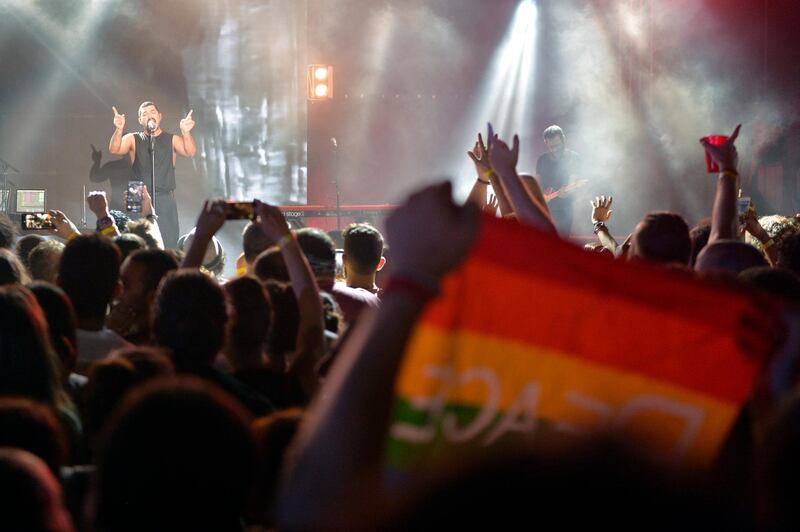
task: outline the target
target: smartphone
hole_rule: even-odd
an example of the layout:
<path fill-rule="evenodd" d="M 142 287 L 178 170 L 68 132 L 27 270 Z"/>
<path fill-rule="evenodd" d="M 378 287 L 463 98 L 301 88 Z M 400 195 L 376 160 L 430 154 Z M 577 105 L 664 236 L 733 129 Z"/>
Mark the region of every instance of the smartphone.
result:
<path fill-rule="evenodd" d="M 737 197 L 738 214 L 741 219 L 746 215 L 752 204 L 751 197 Z"/>
<path fill-rule="evenodd" d="M 226 219 L 232 220 L 254 219 L 254 206 L 252 202 L 246 202 L 227 200 L 225 203 Z"/>
<path fill-rule="evenodd" d="M 21 224 L 22 230 L 28 231 L 45 230 L 52 230 L 54 227 L 50 214 L 46 213 L 26 213 L 21 215 Z"/>
<path fill-rule="evenodd" d="M 127 186 L 126 207 L 126 211 L 134 213 L 142 213 L 143 191 L 144 184 L 143 181 L 129 181 Z"/>

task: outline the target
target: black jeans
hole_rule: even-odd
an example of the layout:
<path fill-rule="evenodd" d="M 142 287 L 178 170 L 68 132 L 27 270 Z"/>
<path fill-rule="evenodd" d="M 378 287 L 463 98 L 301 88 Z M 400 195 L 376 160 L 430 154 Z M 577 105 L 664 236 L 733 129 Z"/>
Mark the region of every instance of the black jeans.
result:
<path fill-rule="evenodd" d="M 177 208 L 174 196 L 174 191 L 157 190 L 156 199 L 155 211 L 158 216 L 158 223 L 166 249 L 167 248 L 176 248 L 179 235 L 179 226 Z"/>

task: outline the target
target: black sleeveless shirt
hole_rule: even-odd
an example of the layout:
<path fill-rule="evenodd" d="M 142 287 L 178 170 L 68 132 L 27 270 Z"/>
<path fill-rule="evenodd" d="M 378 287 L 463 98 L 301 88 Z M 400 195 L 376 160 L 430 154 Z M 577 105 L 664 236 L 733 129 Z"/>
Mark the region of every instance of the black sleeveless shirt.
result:
<path fill-rule="evenodd" d="M 155 138 L 155 163 L 156 193 L 175 190 L 175 170 L 173 162 L 173 134 L 163 132 Z M 145 183 L 149 191 L 153 190 L 151 179 L 151 166 L 150 137 L 143 132 L 134 133 L 135 144 L 135 157 L 132 168 L 134 176 Z"/>

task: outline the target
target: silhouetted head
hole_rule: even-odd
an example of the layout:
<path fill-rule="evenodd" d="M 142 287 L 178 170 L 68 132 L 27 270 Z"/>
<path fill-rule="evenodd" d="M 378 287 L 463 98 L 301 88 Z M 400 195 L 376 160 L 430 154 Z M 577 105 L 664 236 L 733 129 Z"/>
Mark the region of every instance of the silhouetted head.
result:
<path fill-rule="evenodd" d="M 210 384 L 189 377 L 149 383 L 128 395 L 109 423 L 101 440 L 98 467 L 96 525 L 108 532 L 152 530 L 188 530 L 241 531 L 240 520 L 251 485 L 255 466 L 255 450 L 248 416 L 241 405 L 228 395 Z"/>

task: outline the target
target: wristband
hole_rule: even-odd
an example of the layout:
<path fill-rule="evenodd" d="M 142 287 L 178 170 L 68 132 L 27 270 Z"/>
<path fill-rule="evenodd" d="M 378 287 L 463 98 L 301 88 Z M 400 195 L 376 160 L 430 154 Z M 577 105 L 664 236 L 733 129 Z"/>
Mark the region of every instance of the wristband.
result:
<path fill-rule="evenodd" d="M 486 185 L 490 185 L 491 184 L 489 180 L 484 180 L 480 178 L 478 178 L 477 181 L 482 184 Z"/>
<path fill-rule="evenodd" d="M 733 177 L 738 179 L 738 172 L 737 172 L 733 170 L 722 170 L 719 175 Z"/>
<path fill-rule="evenodd" d="M 432 278 L 427 278 L 417 275 L 394 274 L 388 281 L 384 290 L 384 294 L 399 293 L 409 295 L 423 302 L 425 302 L 436 297 L 440 294 L 439 282 Z"/>
<path fill-rule="evenodd" d="M 96 228 L 99 232 L 103 230 L 114 225 L 114 220 L 110 216 L 106 216 L 98 219 L 96 224 Z"/>
<path fill-rule="evenodd" d="M 80 233 L 78 231 L 74 231 L 74 230 L 66 237 L 67 241 L 71 241 L 80 236 Z"/>
<path fill-rule="evenodd" d="M 495 171 L 491 169 L 483 173 L 484 177 L 488 178 L 486 180 L 488 181 L 490 177 L 496 176 L 496 173 L 494 172 Z"/>
<path fill-rule="evenodd" d="M 294 233 L 290 231 L 280 238 L 276 244 L 279 249 L 282 249 L 289 243 L 296 240 Z"/>
<path fill-rule="evenodd" d="M 769 248 L 775 244 L 775 242 L 773 238 L 769 238 L 767 241 L 762 243 L 762 246 L 764 250 L 768 249 Z"/>
<path fill-rule="evenodd" d="M 117 233 L 117 229 L 115 225 L 113 224 L 111 225 L 106 227 L 100 230 L 100 234 L 107 236 L 113 235 Z"/>
<path fill-rule="evenodd" d="M 604 222 L 594 222 L 594 228 L 593 230 L 594 234 L 598 234 L 601 230 L 605 230 L 608 231 L 608 230 Z"/>

